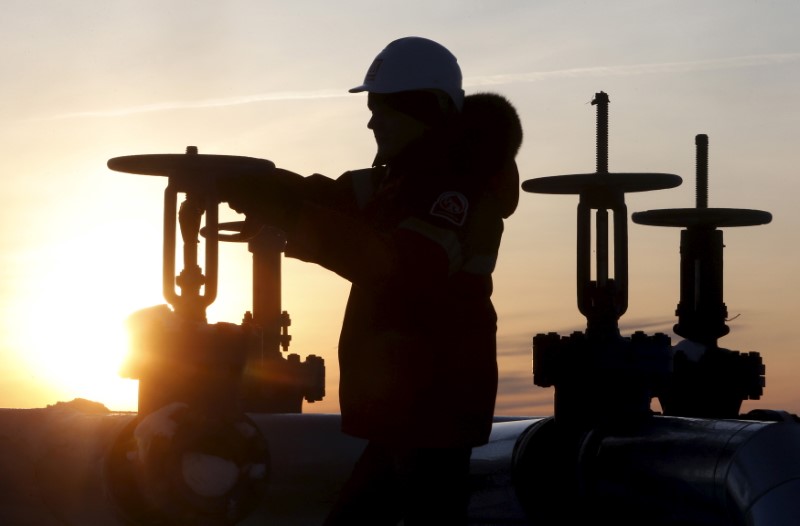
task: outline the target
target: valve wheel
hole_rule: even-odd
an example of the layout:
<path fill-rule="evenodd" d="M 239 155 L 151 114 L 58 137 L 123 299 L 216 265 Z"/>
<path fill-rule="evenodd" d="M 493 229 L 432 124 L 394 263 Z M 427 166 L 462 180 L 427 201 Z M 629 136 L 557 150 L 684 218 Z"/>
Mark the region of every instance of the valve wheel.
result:
<path fill-rule="evenodd" d="M 673 174 L 657 173 L 609 173 L 605 174 L 593 173 L 574 174 L 543 177 L 524 181 L 521 186 L 524 191 L 532 193 L 555 194 L 575 194 L 594 193 L 600 191 L 609 191 L 622 193 L 639 192 L 672 188 L 681 185 L 682 179 L 678 176 Z"/>
<path fill-rule="evenodd" d="M 115 171 L 143 175 L 171 176 L 177 173 L 197 173 L 217 175 L 258 173 L 275 168 L 274 162 L 264 159 L 241 156 L 189 153 L 184 154 L 150 154 L 115 157 L 107 161 L 108 168 Z"/>

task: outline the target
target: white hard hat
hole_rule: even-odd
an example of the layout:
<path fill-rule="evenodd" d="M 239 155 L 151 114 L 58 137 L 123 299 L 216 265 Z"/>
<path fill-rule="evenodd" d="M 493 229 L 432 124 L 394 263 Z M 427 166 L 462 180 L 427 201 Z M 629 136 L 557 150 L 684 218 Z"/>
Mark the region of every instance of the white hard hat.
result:
<path fill-rule="evenodd" d="M 366 74 L 363 84 L 348 90 L 352 93 L 362 92 L 385 93 L 394 93 L 403 91 L 438 90 L 448 95 L 459 110 L 463 107 L 464 93 L 462 86 L 462 74 L 456 58 L 447 48 L 429 39 L 414 36 L 401 38 L 390 43 L 374 59 Z"/>

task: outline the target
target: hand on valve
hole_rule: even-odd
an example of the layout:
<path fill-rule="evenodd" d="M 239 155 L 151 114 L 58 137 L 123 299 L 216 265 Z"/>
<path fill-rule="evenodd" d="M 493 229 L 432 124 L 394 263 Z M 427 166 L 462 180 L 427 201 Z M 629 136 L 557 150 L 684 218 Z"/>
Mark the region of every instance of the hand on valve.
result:
<path fill-rule="evenodd" d="M 253 221 L 286 230 L 295 222 L 298 209 L 301 203 L 300 185 L 304 177 L 282 169 L 276 168 L 263 173 L 238 173 L 222 176 L 217 179 L 217 190 L 220 202 L 227 202 L 232 209 L 247 216 L 249 222 Z"/>

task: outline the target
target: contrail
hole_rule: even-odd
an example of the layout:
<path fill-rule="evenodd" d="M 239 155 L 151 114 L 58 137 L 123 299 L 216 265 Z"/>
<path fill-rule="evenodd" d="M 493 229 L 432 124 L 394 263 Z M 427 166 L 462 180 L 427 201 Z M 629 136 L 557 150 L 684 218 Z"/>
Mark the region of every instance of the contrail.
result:
<path fill-rule="evenodd" d="M 299 91 L 279 92 L 223 98 L 208 99 L 196 101 L 172 101 L 107 110 L 99 110 L 67 113 L 54 116 L 52 119 L 87 118 L 96 118 L 117 117 L 143 113 L 184 109 L 194 109 L 213 108 L 242 105 L 260 102 L 317 99 L 340 97 L 348 95 L 347 89 L 337 90 Z"/>
<path fill-rule="evenodd" d="M 468 77 L 464 79 L 464 87 L 477 87 L 536 82 L 560 78 L 622 76 L 632 76 L 735 69 L 782 64 L 800 60 L 800 53 L 756 55 L 686 62 L 678 62 L 573 68 L 550 71 Z M 80 118 L 105 118 L 126 116 L 135 114 L 183 109 L 197 109 L 233 106 L 262 102 L 335 98 L 348 96 L 347 88 L 310 91 L 288 91 L 194 101 L 173 101 L 106 110 L 97 110 L 67 113 L 54 116 L 49 120 Z"/>
<path fill-rule="evenodd" d="M 652 74 L 681 73 L 745 68 L 767 65 L 781 64 L 800 60 L 800 53 L 786 53 L 782 54 L 756 55 L 687 62 L 678 62 L 616 66 L 602 66 L 582 68 L 574 68 L 541 72 L 517 74 L 484 76 L 465 79 L 465 86 L 478 86 L 534 82 L 557 78 L 584 77 L 633 76 Z"/>

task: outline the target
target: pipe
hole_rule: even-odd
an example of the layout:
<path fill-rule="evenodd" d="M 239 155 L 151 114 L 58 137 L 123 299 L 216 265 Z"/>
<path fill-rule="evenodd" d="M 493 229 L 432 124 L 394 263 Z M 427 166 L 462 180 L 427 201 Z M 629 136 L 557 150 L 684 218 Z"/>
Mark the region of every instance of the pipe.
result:
<path fill-rule="evenodd" d="M 793 422 L 756 422 L 740 420 L 707 420 L 670 417 L 654 417 L 629 429 L 618 429 L 612 432 L 597 428 L 579 437 L 564 436 L 552 419 L 533 426 L 521 437 L 514 459 L 516 487 L 536 524 L 547 524 L 564 514 L 545 509 L 554 493 L 567 491 L 579 520 L 588 516 L 582 510 L 591 509 L 591 517 L 606 515 L 616 524 L 698 525 L 795 526 L 800 522 L 800 425 Z"/>
<path fill-rule="evenodd" d="M 144 514 L 133 515 L 123 499 L 130 487 L 128 443 L 137 439 L 137 413 L 110 413 L 98 403 L 98 411 L 88 413 L 74 403 L 60 404 L 44 409 L 0 409 L 0 521 L 1 525 L 74 526 L 130 526 L 134 524 L 152 524 Z M 339 414 L 281 414 L 249 413 L 246 418 L 255 425 L 268 447 L 269 458 L 266 490 L 257 504 L 236 526 L 299 526 L 320 524 L 365 443 L 341 433 Z M 535 419 L 506 419 L 494 425 L 490 442 L 473 452 L 475 487 L 472 509 L 475 518 L 470 524 L 493 524 L 523 525 L 527 522 L 510 483 L 511 453 L 518 437 Z M 183 478 L 178 484 L 184 507 L 191 501 L 205 506 L 218 500 L 213 492 L 227 489 L 218 478 L 206 478 L 194 471 L 196 462 L 159 479 L 173 481 Z M 169 452 L 180 453 L 186 450 L 182 445 L 198 441 L 187 440 L 186 429 L 179 426 L 171 432 L 155 432 L 163 465 L 181 465 L 170 460 Z M 207 465 L 217 473 L 227 474 L 226 466 L 206 457 Z M 148 495 L 157 501 L 169 488 L 157 488 L 160 494 Z M 187 493 L 188 488 L 200 492 L 197 496 Z"/>
<path fill-rule="evenodd" d="M 710 420 L 655 416 L 634 428 L 609 431 L 597 428 L 579 438 L 569 458 L 557 454 L 566 450 L 551 418 L 497 418 L 488 444 L 474 449 L 472 460 L 473 492 L 470 513 L 470 525 L 531 525 L 564 524 L 574 510 L 585 509 L 592 524 L 605 515 L 613 524 L 732 526 L 794 526 L 800 522 L 800 424 L 793 422 L 758 422 L 739 420 Z M 116 445 L 129 436 L 136 414 L 101 412 L 86 413 L 61 404 L 46 409 L 0 410 L 0 524 L 124 526 L 125 522 L 111 493 L 108 463 Z M 338 414 L 251 414 L 247 415 L 267 443 L 270 458 L 267 489 L 254 510 L 237 524 L 269 526 L 319 524 L 365 443 L 341 433 Z M 545 522 L 548 512 L 561 522 Z M 558 473 L 576 474 L 574 481 Z M 567 480 L 575 483 L 569 488 L 562 483 Z"/>

